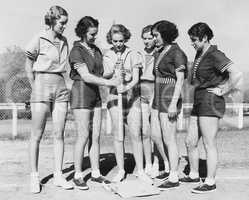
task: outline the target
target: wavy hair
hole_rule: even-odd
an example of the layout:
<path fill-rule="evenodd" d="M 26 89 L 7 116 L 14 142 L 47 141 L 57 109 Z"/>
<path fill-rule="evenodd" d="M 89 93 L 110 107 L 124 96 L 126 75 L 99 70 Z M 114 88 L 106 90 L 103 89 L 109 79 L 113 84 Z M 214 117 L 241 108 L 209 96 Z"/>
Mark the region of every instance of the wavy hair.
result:
<path fill-rule="evenodd" d="M 47 13 L 44 18 L 45 22 L 46 25 L 51 26 L 55 25 L 56 20 L 60 19 L 61 16 L 68 16 L 68 15 L 67 11 L 63 8 L 59 6 L 52 6 Z"/>
<path fill-rule="evenodd" d="M 113 34 L 118 33 L 122 34 L 124 38 L 125 43 L 126 42 L 130 39 L 131 35 L 130 31 L 125 26 L 121 24 L 115 24 L 113 25 L 112 25 L 106 36 L 107 40 L 108 43 L 111 44 L 112 44 L 112 36 Z"/>
<path fill-rule="evenodd" d="M 179 36 L 177 26 L 173 23 L 165 20 L 161 20 L 152 25 L 151 31 L 152 30 L 157 30 L 160 34 L 164 42 L 165 43 L 170 44 L 174 43 L 172 42 Z"/>
<path fill-rule="evenodd" d="M 208 41 L 212 39 L 214 35 L 213 36 L 213 32 L 212 30 L 206 23 L 200 22 L 198 23 L 197 23 L 192 26 L 191 27 L 188 31 L 189 36 L 194 36 L 199 38 L 199 40 L 202 40 L 204 36 L 207 36 L 207 39 Z"/>
<path fill-rule="evenodd" d="M 93 18 L 94 17 L 88 16 L 84 16 L 86 17 L 81 18 L 78 22 L 76 26 L 75 31 L 76 35 L 82 39 L 84 38 L 89 28 L 90 27 L 94 27 L 98 28 L 99 24 L 98 20 Z"/>

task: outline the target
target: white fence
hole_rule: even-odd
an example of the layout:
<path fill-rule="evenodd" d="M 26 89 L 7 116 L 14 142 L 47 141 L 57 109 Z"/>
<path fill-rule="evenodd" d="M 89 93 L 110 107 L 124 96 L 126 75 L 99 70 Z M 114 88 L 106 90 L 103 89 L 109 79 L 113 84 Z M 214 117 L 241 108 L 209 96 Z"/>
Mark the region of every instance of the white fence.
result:
<path fill-rule="evenodd" d="M 25 104 L 23 103 L 0 103 L 0 110 L 12 110 L 12 136 L 14 139 L 17 135 L 17 125 L 18 117 L 17 119 L 18 110 L 24 110 L 25 108 Z M 237 103 L 227 103 L 226 106 L 227 109 L 231 109 L 236 110 L 236 113 L 238 113 L 237 118 L 237 127 L 238 129 L 242 129 L 243 127 L 243 110 L 244 108 L 248 109 L 249 108 L 249 104 Z M 190 109 L 192 108 L 192 104 L 186 103 L 184 103 L 181 112 L 178 119 L 178 130 L 183 130 L 184 128 L 184 122 L 183 109 Z M 111 121 L 110 114 L 111 113 L 107 112 L 106 119 L 106 134 L 110 134 L 111 132 L 112 126 Z M 105 109 L 106 109 L 106 105 L 104 104 L 102 108 Z"/>

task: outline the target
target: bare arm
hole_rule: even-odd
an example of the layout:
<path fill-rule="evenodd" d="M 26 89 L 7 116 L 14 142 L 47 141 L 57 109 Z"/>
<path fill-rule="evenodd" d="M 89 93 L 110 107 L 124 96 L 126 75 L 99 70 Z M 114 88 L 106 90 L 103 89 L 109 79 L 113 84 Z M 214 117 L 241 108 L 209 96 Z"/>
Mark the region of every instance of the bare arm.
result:
<path fill-rule="evenodd" d="M 113 80 L 108 80 L 104 78 L 98 77 L 90 73 L 89 72 L 88 68 L 87 68 L 86 64 L 78 64 L 77 69 L 77 70 L 81 77 L 85 82 L 90 83 L 97 85 L 110 86 L 115 86 L 120 82 L 116 79 L 114 80 L 112 79 Z"/>
<path fill-rule="evenodd" d="M 26 58 L 25 67 L 25 68 L 27 75 L 29 81 L 31 85 L 33 84 L 34 80 L 34 76 L 32 68 L 33 68 L 34 61 L 28 58 Z"/>
<path fill-rule="evenodd" d="M 215 88 L 209 88 L 207 89 L 208 91 L 213 93 L 219 96 L 221 96 L 229 93 L 233 91 L 241 91 L 242 89 L 242 85 L 243 79 L 242 72 L 241 72 L 235 68 L 237 67 L 231 66 L 226 70 L 229 72 L 229 79 L 224 83 Z"/>
<path fill-rule="evenodd" d="M 182 72 L 176 72 L 176 76 L 177 78 L 174 91 L 171 103 L 172 105 L 176 105 L 180 96 L 182 88 L 184 81 L 184 73 Z"/>

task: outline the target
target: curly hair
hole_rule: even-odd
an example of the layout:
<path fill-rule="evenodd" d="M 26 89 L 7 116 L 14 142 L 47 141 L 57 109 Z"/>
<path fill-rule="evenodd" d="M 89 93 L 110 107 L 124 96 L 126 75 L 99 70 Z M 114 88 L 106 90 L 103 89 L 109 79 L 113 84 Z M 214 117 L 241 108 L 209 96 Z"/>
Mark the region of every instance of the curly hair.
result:
<path fill-rule="evenodd" d="M 63 8 L 59 6 L 52 6 L 47 13 L 44 18 L 45 22 L 46 25 L 51 26 L 55 25 L 56 20 L 60 19 L 61 16 L 68 16 L 68 15 L 67 11 Z"/>
<path fill-rule="evenodd" d="M 94 17 L 88 16 L 84 16 L 86 17 L 81 18 L 78 22 L 76 26 L 75 31 L 76 35 L 82 39 L 84 38 L 89 28 L 90 27 L 94 27 L 98 28 L 99 24 L 98 20 L 93 18 Z"/>
<path fill-rule="evenodd" d="M 125 43 L 126 42 L 130 39 L 131 35 L 130 31 L 125 26 L 121 24 L 115 24 L 113 25 L 112 25 L 106 36 L 107 40 L 108 43 L 111 44 L 112 44 L 112 36 L 113 34 L 118 33 L 122 34 L 124 38 Z"/>
<path fill-rule="evenodd" d="M 194 36 L 199 38 L 199 40 L 202 40 L 204 36 L 207 36 L 207 39 L 208 41 L 212 39 L 214 35 L 213 36 L 213 32 L 212 30 L 206 23 L 200 22 L 198 23 L 197 23 L 192 26 L 191 27 L 188 31 L 188 35 L 190 36 Z"/>
<path fill-rule="evenodd" d="M 141 38 L 143 38 L 143 34 L 149 32 L 151 32 L 152 28 L 151 30 L 152 26 L 153 25 L 148 25 L 144 27 L 141 32 Z"/>
<path fill-rule="evenodd" d="M 161 20 L 152 25 L 151 31 L 152 30 L 157 30 L 160 34 L 164 42 L 164 43 L 171 44 L 178 36 L 178 31 L 177 26 L 173 23 L 165 20 Z"/>

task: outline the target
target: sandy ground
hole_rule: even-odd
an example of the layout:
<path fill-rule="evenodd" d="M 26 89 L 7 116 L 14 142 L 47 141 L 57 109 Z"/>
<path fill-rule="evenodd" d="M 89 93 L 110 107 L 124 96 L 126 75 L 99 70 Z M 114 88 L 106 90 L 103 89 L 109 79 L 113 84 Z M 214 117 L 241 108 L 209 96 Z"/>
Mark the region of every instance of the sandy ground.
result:
<path fill-rule="evenodd" d="M 100 186 L 93 185 L 89 179 L 90 175 L 90 168 L 89 161 L 86 154 L 83 168 L 91 190 L 86 191 L 75 190 L 65 191 L 59 188 L 55 188 L 52 183 L 53 161 L 53 149 L 52 140 L 48 138 L 42 141 L 41 146 L 39 165 L 40 177 L 43 184 L 43 189 L 41 193 L 34 195 L 29 193 L 29 179 L 28 150 L 28 140 L 10 140 L 0 141 L 0 200 L 15 199 L 41 199 L 52 200 L 82 199 L 86 200 L 99 199 L 120 199 L 119 196 L 105 190 Z M 232 200 L 236 199 L 245 200 L 249 200 L 249 150 L 248 146 L 249 142 L 249 136 L 248 131 L 242 131 L 221 131 L 218 137 L 219 155 L 220 159 L 219 168 L 217 172 L 217 191 L 213 193 L 201 195 L 195 195 L 190 193 L 190 189 L 196 185 L 190 184 L 181 184 L 179 188 L 163 192 L 159 195 L 147 197 L 138 197 L 141 199 L 185 199 L 198 199 L 209 200 L 214 199 L 225 200 Z M 116 170 L 112 144 L 112 137 L 104 135 L 101 139 L 101 158 L 100 160 L 101 172 L 109 178 L 111 178 Z M 73 167 L 73 149 L 74 137 L 66 137 L 65 159 L 63 171 L 68 180 L 71 180 L 74 172 Z M 186 150 L 183 144 L 185 133 L 183 132 L 178 134 L 178 138 L 181 158 L 180 163 L 180 175 L 184 171 L 188 170 L 187 162 L 184 158 L 186 155 Z M 125 168 L 130 175 L 134 167 L 134 161 L 130 153 L 131 149 L 129 143 L 129 138 L 126 141 L 126 163 Z M 205 174 L 205 155 L 201 147 L 201 166 L 202 174 Z"/>

